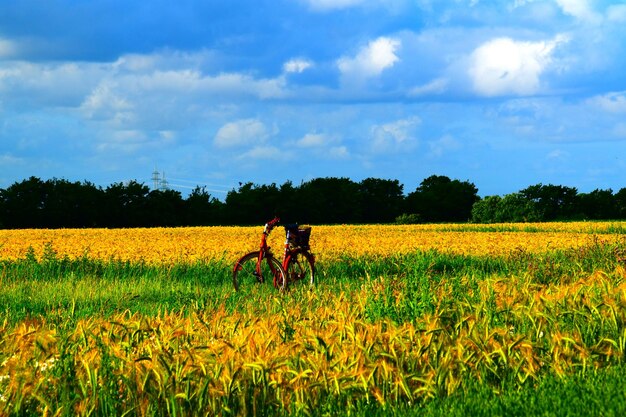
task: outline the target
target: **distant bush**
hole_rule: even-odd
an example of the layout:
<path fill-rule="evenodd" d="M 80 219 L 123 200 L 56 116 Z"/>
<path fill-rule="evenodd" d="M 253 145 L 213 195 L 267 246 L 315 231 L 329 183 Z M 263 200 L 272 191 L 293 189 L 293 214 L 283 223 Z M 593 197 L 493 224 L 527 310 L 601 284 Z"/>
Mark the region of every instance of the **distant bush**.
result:
<path fill-rule="evenodd" d="M 395 223 L 398 224 L 417 224 L 422 223 L 422 220 L 420 215 L 415 213 L 407 214 L 406 212 L 395 218 Z"/>

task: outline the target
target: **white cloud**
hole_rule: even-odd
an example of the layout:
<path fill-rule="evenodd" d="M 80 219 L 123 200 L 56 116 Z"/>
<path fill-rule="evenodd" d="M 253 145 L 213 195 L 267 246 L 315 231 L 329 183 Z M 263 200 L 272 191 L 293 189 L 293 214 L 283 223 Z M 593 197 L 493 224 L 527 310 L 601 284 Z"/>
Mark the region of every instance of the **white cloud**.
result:
<path fill-rule="evenodd" d="M 102 83 L 91 92 L 82 103 L 80 108 L 87 118 L 101 120 L 110 120 L 115 122 L 115 124 L 121 124 L 129 122 L 133 119 L 133 105 L 124 97 L 119 96 L 115 91 L 115 87 L 109 83 Z"/>
<path fill-rule="evenodd" d="M 0 69 L 0 90 L 6 93 L 5 97 L 10 101 L 17 100 L 27 103 L 32 103 L 34 107 L 40 108 L 48 106 L 61 107 L 72 107 L 80 105 L 85 95 L 91 91 L 106 74 L 106 69 L 99 64 L 87 63 L 33 63 L 22 61 L 7 61 Z"/>
<path fill-rule="evenodd" d="M 321 147 L 326 145 L 331 142 L 331 138 L 324 134 L 308 133 L 296 142 L 299 147 L 310 148 Z"/>
<path fill-rule="evenodd" d="M 296 146 L 302 149 L 301 153 L 310 154 L 314 155 L 323 159 L 344 159 L 349 158 L 350 154 L 348 148 L 345 146 L 340 144 L 341 141 L 339 137 L 326 134 L 312 133 L 306 134 L 295 142 Z"/>
<path fill-rule="evenodd" d="M 607 19 L 612 22 L 621 23 L 626 22 L 626 4 L 621 4 L 619 5 L 614 5 L 610 6 L 607 10 Z"/>
<path fill-rule="evenodd" d="M 274 160 L 278 160 L 282 161 L 292 159 L 292 152 L 287 152 L 277 147 L 273 146 L 259 145 L 261 146 L 256 146 L 242 154 L 239 159 L 251 159 Z"/>
<path fill-rule="evenodd" d="M 350 155 L 349 151 L 347 147 L 342 145 L 343 146 L 339 146 L 331 147 L 329 150 L 328 154 L 331 158 L 336 159 L 346 159 L 350 157 Z"/>
<path fill-rule="evenodd" d="M 16 51 L 16 47 L 14 43 L 8 40 L 0 38 L 0 58 L 6 58 L 12 56 Z"/>
<path fill-rule="evenodd" d="M 22 164 L 25 162 L 23 158 L 16 157 L 10 154 L 0 154 L 0 165 L 7 167 L 13 165 L 17 165 Z"/>
<path fill-rule="evenodd" d="M 360 50 L 356 56 L 352 57 L 342 57 L 337 62 L 338 67 L 341 72 L 347 79 L 360 80 L 380 75 L 384 70 L 393 66 L 399 59 L 395 52 L 401 45 L 400 40 L 386 37 L 380 37 L 370 42 Z"/>
<path fill-rule="evenodd" d="M 230 122 L 224 125 L 219 129 L 214 138 L 214 144 L 218 147 L 222 148 L 233 147 L 252 144 L 252 143 L 265 141 L 269 136 L 268 131 L 263 123 L 256 119 L 244 119 L 233 122 Z"/>
<path fill-rule="evenodd" d="M 540 90 L 540 76 L 549 66 L 551 62 L 551 56 L 554 50 L 560 43 L 565 41 L 566 37 L 558 36 L 554 40 L 534 42 L 516 41 L 509 38 L 497 38 L 483 44 L 473 52 L 470 61 L 469 74 L 472 80 L 475 91 L 481 95 L 494 96 L 510 94 L 521 95 L 532 95 Z"/>
<path fill-rule="evenodd" d="M 142 148 L 148 141 L 147 135 L 142 131 L 134 129 L 130 129 L 128 130 L 118 130 L 109 134 L 106 139 L 102 141 L 97 145 L 96 149 L 101 152 L 107 152 L 111 151 L 129 153 L 135 152 Z"/>
<path fill-rule="evenodd" d="M 589 100 L 590 104 L 601 108 L 606 111 L 613 113 L 626 113 L 626 90 L 621 92 L 613 92 L 600 96 L 595 97 Z"/>
<path fill-rule="evenodd" d="M 448 84 L 448 80 L 444 78 L 437 78 L 426 84 L 415 87 L 408 91 L 410 96 L 420 96 L 432 94 L 440 94 L 446 91 Z"/>
<path fill-rule="evenodd" d="M 359 5 L 366 2 L 366 0 L 304 0 L 307 2 L 311 9 L 318 11 L 325 11 L 341 9 L 352 7 Z"/>
<path fill-rule="evenodd" d="M 312 11 L 321 12 L 328 12 L 357 7 L 363 7 L 367 8 L 378 7 L 383 7 L 396 12 L 407 0 L 299 0 L 309 6 Z"/>
<path fill-rule="evenodd" d="M 118 117 L 120 110 L 127 110 L 132 104 L 139 119 L 154 118 L 155 114 L 178 110 L 180 114 L 186 114 L 186 108 L 172 109 L 177 104 L 185 105 L 193 102 L 206 107 L 207 97 L 255 99 L 275 99 L 289 96 L 284 75 L 273 78 L 258 78 L 242 72 L 222 72 L 207 74 L 198 69 L 209 54 L 201 50 L 197 55 L 191 54 L 157 53 L 153 54 L 124 56 L 113 62 L 107 63 L 67 62 L 45 62 L 7 61 L 0 68 L 0 91 L 7 102 L 16 101 L 31 104 L 33 108 L 56 107 L 78 108 L 89 118 L 103 119 L 107 117 Z"/>
<path fill-rule="evenodd" d="M 313 66 L 313 62 L 309 60 L 300 58 L 296 58 L 288 61 L 284 63 L 283 67 L 283 71 L 287 73 L 301 73 L 309 68 Z"/>
<path fill-rule="evenodd" d="M 580 20 L 588 21 L 593 22 L 600 22 L 600 16 L 593 10 L 589 1 L 587 0 L 556 0 L 556 2 L 561 9 L 562 9 L 564 13 L 572 16 Z"/>
<path fill-rule="evenodd" d="M 567 159 L 570 155 L 569 153 L 560 149 L 556 149 L 546 154 L 546 159 L 551 160 L 562 160 Z"/>
<path fill-rule="evenodd" d="M 372 140 L 371 145 L 372 151 L 377 152 L 402 151 L 415 145 L 416 141 L 415 132 L 416 127 L 422 122 L 418 117 L 414 116 L 406 119 L 399 120 L 385 124 L 372 126 L 371 131 L 371 136 Z"/>
<path fill-rule="evenodd" d="M 461 148 L 461 144 L 453 137 L 450 135 L 445 135 L 440 138 L 436 140 L 429 142 L 430 155 L 434 157 L 440 157 L 444 155 L 444 153 L 451 151 L 455 151 Z"/>

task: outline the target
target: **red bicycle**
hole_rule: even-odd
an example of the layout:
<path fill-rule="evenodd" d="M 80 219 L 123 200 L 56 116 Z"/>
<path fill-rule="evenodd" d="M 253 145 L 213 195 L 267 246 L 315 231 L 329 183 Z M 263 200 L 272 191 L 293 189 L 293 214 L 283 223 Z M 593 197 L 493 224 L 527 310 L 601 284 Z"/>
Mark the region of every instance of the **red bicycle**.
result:
<path fill-rule="evenodd" d="M 236 290 L 240 290 L 244 286 L 255 284 L 262 284 L 270 280 L 274 287 L 284 291 L 291 284 L 297 281 L 306 279 L 310 285 L 314 285 L 315 275 L 315 257 L 310 251 L 309 240 L 311 231 L 311 227 L 301 227 L 296 224 L 284 225 L 286 233 L 286 238 L 282 263 L 275 257 L 267 243 L 267 238 L 274 228 L 279 223 L 280 219 L 276 217 L 265 224 L 259 250 L 251 252 L 241 257 L 235 264 L 233 270 L 233 283 Z"/>

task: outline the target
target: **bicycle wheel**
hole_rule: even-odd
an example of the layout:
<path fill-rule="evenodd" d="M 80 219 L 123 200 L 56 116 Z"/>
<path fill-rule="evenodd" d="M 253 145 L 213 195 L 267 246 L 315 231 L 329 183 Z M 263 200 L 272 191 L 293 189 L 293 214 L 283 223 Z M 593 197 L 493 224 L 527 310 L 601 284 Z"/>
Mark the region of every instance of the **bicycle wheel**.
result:
<path fill-rule="evenodd" d="M 276 287 L 280 289 L 284 289 L 286 282 L 286 275 L 279 261 L 273 257 L 265 257 L 262 261 L 260 267 L 260 271 L 257 271 L 257 264 L 259 255 L 258 251 L 247 254 L 238 260 L 235 265 L 233 271 L 233 283 L 236 291 L 243 286 L 261 285 L 268 282 Z"/>
<path fill-rule="evenodd" d="M 301 280 L 307 282 L 312 286 L 315 280 L 315 267 L 314 263 L 315 261 L 314 257 L 311 253 L 298 250 L 288 255 L 285 263 L 287 267 L 286 269 L 289 285 Z"/>

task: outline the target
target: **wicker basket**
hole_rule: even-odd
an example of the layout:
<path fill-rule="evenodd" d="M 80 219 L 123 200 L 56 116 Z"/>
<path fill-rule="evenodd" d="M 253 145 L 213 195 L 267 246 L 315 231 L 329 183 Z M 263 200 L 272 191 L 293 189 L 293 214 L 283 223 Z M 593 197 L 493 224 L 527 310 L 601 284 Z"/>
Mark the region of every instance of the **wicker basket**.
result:
<path fill-rule="evenodd" d="M 292 228 L 288 229 L 289 243 L 290 248 L 298 248 L 309 249 L 309 243 L 311 232 L 311 226 L 299 226 L 296 228 Z"/>

